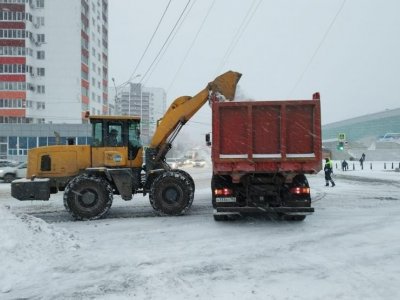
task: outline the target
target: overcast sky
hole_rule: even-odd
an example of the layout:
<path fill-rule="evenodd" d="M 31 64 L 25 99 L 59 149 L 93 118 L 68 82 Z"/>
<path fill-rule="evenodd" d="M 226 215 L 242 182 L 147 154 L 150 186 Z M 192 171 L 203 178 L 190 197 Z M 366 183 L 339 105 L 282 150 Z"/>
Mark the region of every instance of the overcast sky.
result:
<path fill-rule="evenodd" d="M 312 94 L 317 91 L 321 92 L 322 114 L 322 123 L 326 124 L 353 117 L 400 107 L 400 0 L 297 0 L 196 0 L 173 0 L 170 5 L 156 34 L 135 74 L 135 82 L 140 81 L 148 86 L 165 88 L 167 95 L 167 103 L 181 95 L 194 95 L 219 74 L 233 69 L 244 74 L 239 83 L 241 92 L 245 97 L 257 100 L 294 99 L 311 99 Z M 165 0 L 109 0 L 109 78 L 114 77 L 117 85 L 126 81 L 131 77 L 169 1 Z M 197 132 L 210 131 L 210 110 L 208 106 L 202 109 L 189 125 L 196 127 Z M 188 2 L 188 8 L 182 18 L 183 22 L 167 44 L 155 64 L 151 65 Z"/>

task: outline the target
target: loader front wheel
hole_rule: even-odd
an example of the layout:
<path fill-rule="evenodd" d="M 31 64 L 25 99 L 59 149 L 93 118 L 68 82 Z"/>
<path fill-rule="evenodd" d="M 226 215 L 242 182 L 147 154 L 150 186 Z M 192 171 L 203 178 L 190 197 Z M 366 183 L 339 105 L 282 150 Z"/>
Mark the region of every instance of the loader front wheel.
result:
<path fill-rule="evenodd" d="M 64 206 L 74 219 L 79 220 L 93 220 L 98 219 L 105 215 L 111 207 L 113 198 L 113 192 L 109 183 L 104 178 L 85 175 L 78 176 L 69 182 L 65 189 L 64 196 Z"/>
<path fill-rule="evenodd" d="M 153 208 L 162 213 L 169 215 L 180 215 L 185 213 L 189 209 L 192 204 L 193 198 L 193 186 L 188 177 L 185 176 L 179 172 L 171 171 L 167 171 L 155 179 L 152 185 L 150 193 L 150 197 L 154 203 Z"/>

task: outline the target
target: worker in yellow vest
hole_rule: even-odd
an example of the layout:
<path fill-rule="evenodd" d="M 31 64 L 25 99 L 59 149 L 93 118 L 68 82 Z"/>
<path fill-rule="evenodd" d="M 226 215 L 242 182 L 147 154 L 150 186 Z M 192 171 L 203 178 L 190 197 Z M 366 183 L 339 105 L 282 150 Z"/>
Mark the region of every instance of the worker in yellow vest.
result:
<path fill-rule="evenodd" d="M 325 158 L 325 163 L 324 170 L 325 174 L 326 186 L 329 186 L 329 182 L 330 182 L 332 187 L 336 186 L 335 185 L 334 181 L 332 179 L 331 175 L 333 172 L 333 165 L 332 161 L 328 158 Z"/>

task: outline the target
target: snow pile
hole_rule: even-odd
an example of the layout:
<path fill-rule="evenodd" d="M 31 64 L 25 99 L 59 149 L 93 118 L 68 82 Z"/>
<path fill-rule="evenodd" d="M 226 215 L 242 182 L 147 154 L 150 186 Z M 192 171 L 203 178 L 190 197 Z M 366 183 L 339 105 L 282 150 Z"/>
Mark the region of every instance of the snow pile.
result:
<path fill-rule="evenodd" d="M 56 229 L 42 220 L 26 214 L 16 215 L 7 207 L 0 205 L 0 255 L 1 259 L 0 270 L 0 294 L 9 292 L 18 285 L 21 278 L 29 278 L 39 273 L 45 272 L 54 265 L 57 260 L 57 253 L 66 253 L 75 249 L 79 248 L 76 238 L 64 230 Z"/>

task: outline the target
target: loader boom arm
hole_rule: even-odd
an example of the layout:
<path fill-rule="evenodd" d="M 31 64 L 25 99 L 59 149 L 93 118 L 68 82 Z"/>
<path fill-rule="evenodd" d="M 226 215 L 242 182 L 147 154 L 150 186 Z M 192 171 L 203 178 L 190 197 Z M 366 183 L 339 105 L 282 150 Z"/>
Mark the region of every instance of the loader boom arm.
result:
<path fill-rule="evenodd" d="M 237 84 L 242 74 L 233 71 L 229 71 L 219 76 L 213 81 L 208 84 L 207 87 L 194 96 L 182 96 L 175 99 L 159 122 L 150 144 L 150 148 L 162 148 L 172 133 L 176 130 L 178 126 L 184 124 L 206 103 L 210 96 L 210 94 L 221 94 L 228 100 L 233 100 L 235 93 Z"/>

